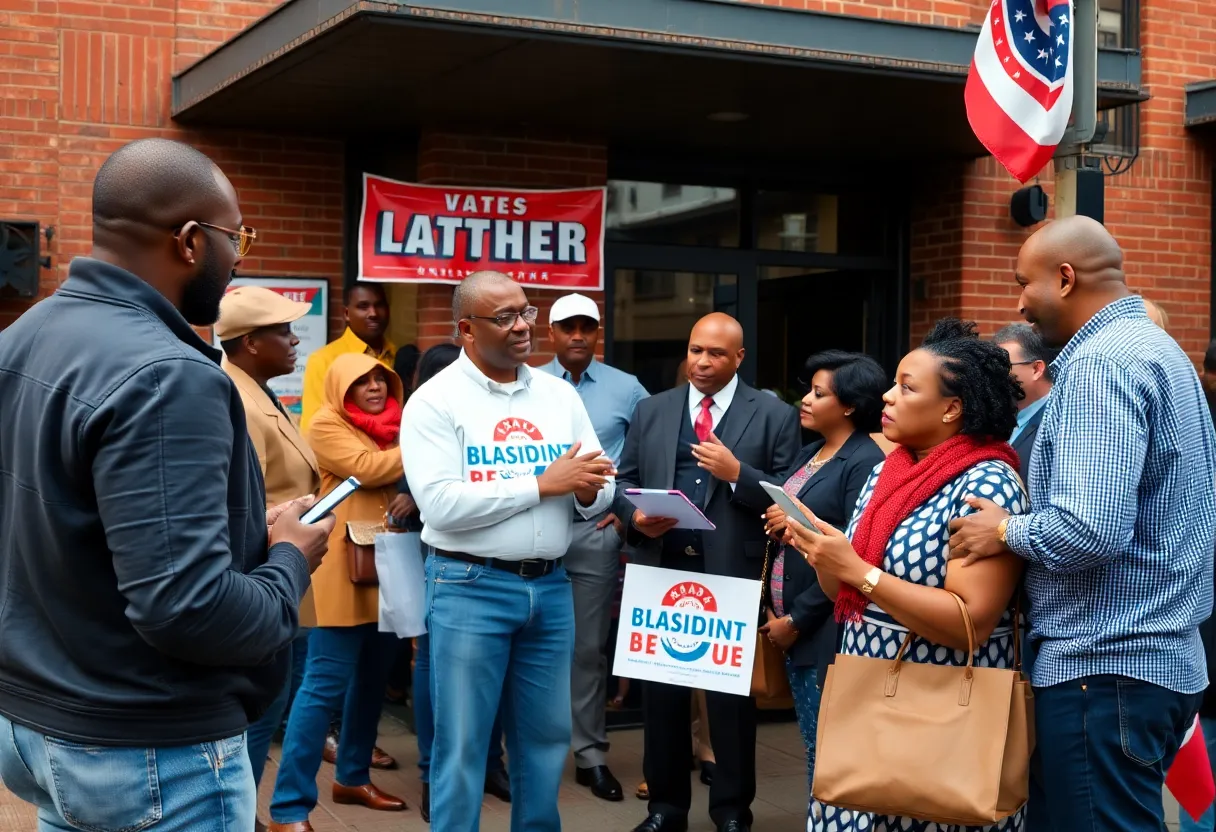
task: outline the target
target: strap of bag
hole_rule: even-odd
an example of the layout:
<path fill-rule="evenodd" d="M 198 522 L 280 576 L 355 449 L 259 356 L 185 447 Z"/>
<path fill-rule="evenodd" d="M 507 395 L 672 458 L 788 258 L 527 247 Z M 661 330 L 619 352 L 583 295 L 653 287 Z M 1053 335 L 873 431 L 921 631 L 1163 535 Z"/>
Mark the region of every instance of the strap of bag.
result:
<path fill-rule="evenodd" d="M 960 689 L 959 704 L 965 707 L 969 702 L 974 672 L 973 668 L 976 636 L 974 626 L 965 602 L 956 593 L 945 591 L 955 600 L 963 619 L 967 633 L 969 646 L 964 674 Z M 902 661 L 910 644 L 917 636 L 914 631 L 909 630 L 889 668 L 886 682 L 885 695 L 889 697 L 894 696 L 897 690 L 899 673 Z"/>
<path fill-rule="evenodd" d="M 766 603 L 769 599 L 769 595 L 768 576 L 770 560 L 771 548 L 773 542 L 771 538 L 766 538 L 765 551 L 761 577 L 761 594 L 760 598 L 762 612 L 766 607 Z"/>

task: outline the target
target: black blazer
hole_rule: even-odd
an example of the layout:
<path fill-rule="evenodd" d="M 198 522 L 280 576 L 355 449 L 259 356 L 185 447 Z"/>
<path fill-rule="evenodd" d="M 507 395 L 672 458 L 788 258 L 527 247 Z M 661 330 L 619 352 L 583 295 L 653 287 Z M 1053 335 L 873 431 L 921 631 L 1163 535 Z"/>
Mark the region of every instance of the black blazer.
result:
<path fill-rule="evenodd" d="M 741 474 L 734 490 L 726 483 L 710 478 L 701 509 L 717 529 L 703 534 L 706 573 L 756 580 L 761 576 L 765 539 L 762 516 L 771 501 L 758 482 L 775 480 L 792 465 L 800 443 L 798 411 L 789 405 L 740 381 L 729 409 L 729 418 L 718 438 L 741 461 Z M 626 525 L 626 542 L 632 562 L 658 567 L 660 560 L 662 539 L 652 540 L 632 527 L 633 506 L 623 492 L 630 488 L 673 488 L 675 460 L 681 420 L 689 420 L 689 385 L 683 385 L 640 401 L 628 431 L 617 478 L 614 512 Z"/>
<path fill-rule="evenodd" d="M 825 671 L 837 650 L 837 631 L 833 602 L 823 593 L 814 570 L 797 551 L 791 548 L 786 551 L 783 589 L 784 609 L 799 630 L 799 638 L 787 653 L 795 666 L 816 666 Z M 821 519 L 844 531 L 851 518 L 859 495 L 872 469 L 886 457 L 870 435 L 856 430 L 827 463 L 800 490 L 797 498 Z M 781 483 L 810 460 L 825 445 L 822 439 L 806 446 L 781 478 Z M 778 544 L 774 543 L 772 551 L 775 558 Z M 769 588 L 765 586 L 767 603 Z"/>
<path fill-rule="evenodd" d="M 1029 490 L 1029 469 L 1031 456 L 1045 407 L 1040 407 L 1038 411 L 1031 419 L 1012 445 L 1019 458 L 1019 466 L 1018 470 L 1024 486 Z"/>

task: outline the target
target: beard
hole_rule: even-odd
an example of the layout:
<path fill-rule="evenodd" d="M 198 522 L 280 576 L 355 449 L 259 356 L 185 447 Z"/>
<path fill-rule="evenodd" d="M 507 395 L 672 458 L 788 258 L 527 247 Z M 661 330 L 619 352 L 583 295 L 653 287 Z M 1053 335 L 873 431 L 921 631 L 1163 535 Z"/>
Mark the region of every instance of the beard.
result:
<path fill-rule="evenodd" d="M 231 280 L 235 275 L 235 270 L 225 271 L 214 249 L 208 245 L 201 260 L 201 268 L 199 274 L 188 283 L 183 292 L 180 312 L 187 322 L 194 326 L 205 327 L 213 325 L 219 318 L 220 303 Z"/>

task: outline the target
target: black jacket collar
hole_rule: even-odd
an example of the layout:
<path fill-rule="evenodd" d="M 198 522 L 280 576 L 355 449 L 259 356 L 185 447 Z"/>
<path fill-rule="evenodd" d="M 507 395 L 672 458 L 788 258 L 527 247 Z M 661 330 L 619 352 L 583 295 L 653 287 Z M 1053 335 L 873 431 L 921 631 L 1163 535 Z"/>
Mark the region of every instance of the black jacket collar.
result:
<path fill-rule="evenodd" d="M 174 336 L 218 365 L 223 354 L 204 341 L 168 300 L 150 285 L 132 273 L 103 261 L 86 257 L 73 258 L 69 268 L 69 275 L 58 291 L 65 294 L 113 305 L 121 305 L 139 309 L 162 322 Z"/>

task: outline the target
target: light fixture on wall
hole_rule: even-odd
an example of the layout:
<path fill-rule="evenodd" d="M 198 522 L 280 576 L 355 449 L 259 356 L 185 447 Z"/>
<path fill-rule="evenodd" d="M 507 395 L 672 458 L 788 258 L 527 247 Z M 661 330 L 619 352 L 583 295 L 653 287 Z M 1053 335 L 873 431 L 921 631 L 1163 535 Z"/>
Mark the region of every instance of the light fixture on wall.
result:
<path fill-rule="evenodd" d="M 1010 216 L 1019 226 L 1028 227 L 1043 221 L 1047 216 L 1049 205 L 1047 195 L 1040 185 L 1032 185 L 1015 191 L 1010 200 Z"/>
<path fill-rule="evenodd" d="M 40 237 L 45 236 L 48 246 L 53 236 L 53 227 L 47 227 L 41 231 L 38 221 L 0 220 L 0 289 L 9 285 L 19 297 L 30 298 L 37 296 L 41 268 L 51 268 L 50 256 L 40 256 Z"/>

